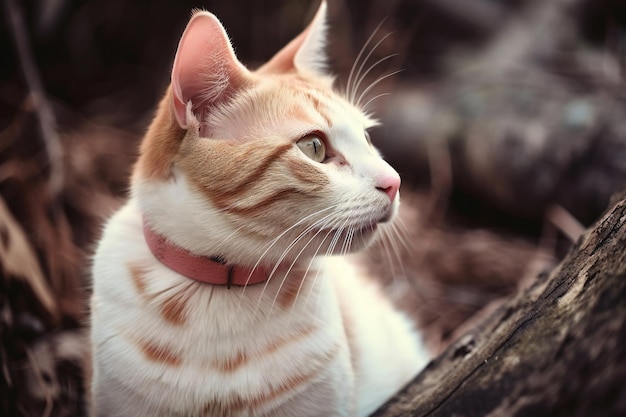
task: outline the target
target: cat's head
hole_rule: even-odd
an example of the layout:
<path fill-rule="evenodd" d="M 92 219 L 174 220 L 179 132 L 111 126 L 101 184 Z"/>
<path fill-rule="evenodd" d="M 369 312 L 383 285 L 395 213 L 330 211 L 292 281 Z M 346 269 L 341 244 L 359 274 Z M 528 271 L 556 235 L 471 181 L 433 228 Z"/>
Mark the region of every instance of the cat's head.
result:
<path fill-rule="evenodd" d="M 145 216 L 156 230 L 192 252 L 207 255 L 219 255 L 234 263 L 278 262 L 284 256 L 285 260 L 357 250 L 370 242 L 381 224 L 393 220 L 399 203 L 400 177 L 381 157 L 370 141 L 366 130 L 376 123 L 332 88 L 333 80 L 324 71 L 326 5 L 323 1 L 314 19 L 307 29 L 256 71 L 250 71 L 238 61 L 225 31 L 214 15 L 200 11 L 193 15 L 180 41 L 172 72 L 171 85 L 143 142 L 133 177 L 133 194 Z"/>

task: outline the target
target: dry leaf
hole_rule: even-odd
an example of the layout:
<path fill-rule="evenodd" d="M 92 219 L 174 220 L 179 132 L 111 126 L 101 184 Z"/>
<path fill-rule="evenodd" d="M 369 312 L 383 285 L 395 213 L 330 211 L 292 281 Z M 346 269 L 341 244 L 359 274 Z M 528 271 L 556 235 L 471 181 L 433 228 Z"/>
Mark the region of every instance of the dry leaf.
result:
<path fill-rule="evenodd" d="M 0 198 L 0 236 L 1 240 L 0 249 L 0 261 L 4 269 L 10 276 L 17 277 L 24 280 L 32 289 L 37 298 L 49 314 L 55 319 L 59 317 L 59 312 L 55 298 L 44 276 L 32 247 L 20 225 L 11 214 L 3 199 Z"/>

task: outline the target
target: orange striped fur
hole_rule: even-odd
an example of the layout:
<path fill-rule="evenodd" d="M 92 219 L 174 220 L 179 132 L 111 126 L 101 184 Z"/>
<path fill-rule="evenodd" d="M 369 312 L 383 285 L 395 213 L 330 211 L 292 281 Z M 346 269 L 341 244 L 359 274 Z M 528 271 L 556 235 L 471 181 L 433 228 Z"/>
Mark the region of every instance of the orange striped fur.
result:
<path fill-rule="evenodd" d="M 181 365 L 182 359 L 171 351 L 166 347 L 162 347 L 155 344 L 150 343 L 146 342 L 137 342 L 138 347 L 142 352 L 148 361 L 156 362 L 164 364 L 168 366 L 176 367 Z"/>
<path fill-rule="evenodd" d="M 183 34 L 173 66 L 171 82 L 142 143 L 131 181 L 131 194 L 127 203 L 107 223 L 93 261 L 92 329 L 93 371 L 91 386 L 93 415 L 98 417 L 311 416 L 367 416 L 417 373 L 429 358 L 408 318 L 396 310 L 372 281 L 347 254 L 366 247 L 394 217 L 399 203 L 399 177 L 370 143 L 365 131 L 375 123 L 356 105 L 333 89 L 333 80 L 323 69 L 326 6 L 323 2 L 310 26 L 257 71 L 250 71 L 238 61 L 221 23 L 209 12 L 195 12 Z M 269 270 L 266 283 L 231 287 L 202 283 L 180 275 L 158 261 L 143 239 L 143 219 L 171 243 L 199 256 L 218 258 L 236 268 Z"/>

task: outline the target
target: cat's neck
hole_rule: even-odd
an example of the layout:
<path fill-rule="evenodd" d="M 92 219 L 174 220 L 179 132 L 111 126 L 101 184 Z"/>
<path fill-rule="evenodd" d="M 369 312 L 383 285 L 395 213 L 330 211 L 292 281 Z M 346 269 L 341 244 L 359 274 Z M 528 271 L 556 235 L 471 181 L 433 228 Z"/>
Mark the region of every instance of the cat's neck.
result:
<path fill-rule="evenodd" d="M 226 260 L 229 264 L 252 268 L 256 265 L 263 265 L 272 269 L 278 264 L 286 263 L 290 265 L 294 256 L 298 254 L 300 249 L 295 247 L 285 256 L 285 242 L 289 243 L 289 239 L 296 239 L 298 235 L 292 237 L 285 233 L 278 237 L 266 234 L 262 227 L 247 227 L 246 222 L 241 222 L 226 216 L 208 200 L 193 190 L 193 186 L 179 170 L 173 168 L 172 179 L 167 181 L 152 181 L 136 177 L 133 183 L 131 198 L 131 204 L 137 207 L 140 223 L 142 215 L 146 218 L 157 233 L 163 235 L 171 242 L 197 255 L 209 257 L 218 255 Z M 297 263 L 306 266 L 312 261 L 310 255 L 303 253 L 298 258 Z M 284 227 L 288 232 L 289 226 Z"/>
<path fill-rule="evenodd" d="M 234 286 L 229 289 L 224 285 L 206 285 L 185 277 L 162 264 L 152 253 L 143 235 L 142 212 L 135 198 L 131 198 L 112 220 L 117 226 L 109 230 L 111 241 L 119 242 L 109 248 L 109 259 L 117 259 L 120 263 L 130 267 L 133 285 L 140 290 L 143 300 L 174 300 L 168 306 L 178 299 L 174 294 L 180 294 L 186 305 L 195 307 L 184 311 L 190 315 L 189 320 L 207 320 L 213 333 L 220 335 L 244 334 L 250 330 L 272 321 L 278 320 L 284 324 L 298 325 L 307 320 L 309 316 L 319 318 L 326 307 L 335 298 L 327 270 L 329 258 L 319 257 L 296 263 L 286 261 L 269 265 L 270 274 L 267 281 L 256 285 Z M 235 311 L 239 314 L 223 315 L 223 311 Z"/>
<path fill-rule="evenodd" d="M 268 280 L 270 273 L 262 266 L 256 266 L 252 268 L 243 267 L 226 263 L 220 256 L 213 256 L 209 257 L 196 254 L 169 241 L 166 237 L 155 232 L 148 222 L 143 217 L 143 234 L 146 242 L 151 251 L 158 260 L 170 269 L 190 279 L 200 282 L 213 285 L 238 286 L 247 286 L 262 283 Z"/>

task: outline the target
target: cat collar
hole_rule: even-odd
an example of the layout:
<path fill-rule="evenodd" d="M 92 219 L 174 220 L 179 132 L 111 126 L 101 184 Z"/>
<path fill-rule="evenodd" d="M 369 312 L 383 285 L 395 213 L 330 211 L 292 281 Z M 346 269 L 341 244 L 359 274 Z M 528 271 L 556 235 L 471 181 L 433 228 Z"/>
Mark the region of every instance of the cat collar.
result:
<path fill-rule="evenodd" d="M 230 289 L 231 285 L 240 286 L 252 285 L 267 281 L 269 275 L 262 267 L 246 268 L 228 264 L 219 257 L 210 257 L 197 255 L 173 243 L 163 236 L 155 232 L 143 218 L 143 232 L 146 243 L 155 257 L 164 265 L 170 269 L 188 278 L 201 282 L 214 285 L 224 285 Z"/>

